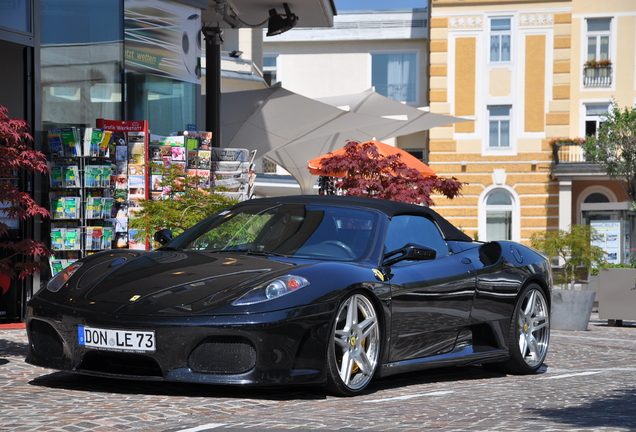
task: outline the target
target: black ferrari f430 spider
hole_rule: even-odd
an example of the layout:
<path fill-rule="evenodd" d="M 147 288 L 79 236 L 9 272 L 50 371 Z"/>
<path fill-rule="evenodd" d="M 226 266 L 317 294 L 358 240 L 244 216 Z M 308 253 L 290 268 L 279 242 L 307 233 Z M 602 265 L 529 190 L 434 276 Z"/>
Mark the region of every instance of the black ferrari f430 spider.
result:
<path fill-rule="evenodd" d="M 163 247 L 150 251 L 119 249 L 101 252 L 76 261 L 49 281 L 29 302 L 27 324 L 29 347 L 27 363 L 90 375 L 129 379 L 240 385 L 324 385 L 330 393 L 349 396 L 361 392 L 373 378 L 439 366 L 481 364 L 515 374 L 532 374 L 542 366 L 548 349 L 552 277 L 548 258 L 535 250 L 511 241 L 475 242 L 435 212 L 425 207 L 377 199 L 334 196 L 298 196 L 249 200 L 215 214 L 173 239 L 166 230 L 156 234 Z"/>

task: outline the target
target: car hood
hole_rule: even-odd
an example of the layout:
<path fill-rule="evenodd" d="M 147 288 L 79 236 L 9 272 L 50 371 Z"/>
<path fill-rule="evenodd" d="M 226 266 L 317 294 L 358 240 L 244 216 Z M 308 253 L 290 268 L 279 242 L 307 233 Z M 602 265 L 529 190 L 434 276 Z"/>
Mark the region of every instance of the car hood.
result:
<path fill-rule="evenodd" d="M 95 311 L 117 313 L 152 314 L 194 313 L 208 311 L 230 303 L 255 286 L 279 275 L 284 275 L 296 265 L 265 257 L 234 253 L 219 253 L 161 250 L 149 252 L 145 251 L 122 250 L 98 254 L 86 258 L 83 265 L 58 294 L 57 300 L 64 299 L 64 303 L 79 308 L 85 308 Z"/>

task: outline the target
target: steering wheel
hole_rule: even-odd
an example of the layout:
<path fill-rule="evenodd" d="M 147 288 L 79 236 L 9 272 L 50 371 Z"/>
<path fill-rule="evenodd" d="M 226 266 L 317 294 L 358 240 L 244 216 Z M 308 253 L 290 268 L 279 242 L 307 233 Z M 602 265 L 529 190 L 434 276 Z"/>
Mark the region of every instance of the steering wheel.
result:
<path fill-rule="evenodd" d="M 333 245 L 345 251 L 349 257 L 353 259 L 356 258 L 356 255 L 350 247 L 346 244 L 340 241 L 336 240 L 330 240 L 319 243 L 322 245 Z"/>

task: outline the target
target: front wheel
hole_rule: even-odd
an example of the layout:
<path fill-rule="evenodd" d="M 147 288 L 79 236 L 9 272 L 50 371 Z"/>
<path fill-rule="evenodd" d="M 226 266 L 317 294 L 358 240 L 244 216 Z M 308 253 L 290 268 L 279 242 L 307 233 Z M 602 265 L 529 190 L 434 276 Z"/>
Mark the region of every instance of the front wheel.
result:
<path fill-rule="evenodd" d="M 531 284 L 522 291 L 514 311 L 510 328 L 509 341 L 510 359 L 500 365 L 505 372 L 515 374 L 530 374 L 536 372 L 542 365 L 546 357 L 549 343 L 550 323 L 549 309 L 544 292 L 537 284 Z"/>
<path fill-rule="evenodd" d="M 332 326 L 328 343 L 327 362 L 327 388 L 331 393 L 341 396 L 351 396 L 360 392 L 369 384 L 377 369 L 381 345 L 380 326 L 379 319 L 372 301 L 365 294 L 357 293 L 345 299 L 341 304 Z"/>

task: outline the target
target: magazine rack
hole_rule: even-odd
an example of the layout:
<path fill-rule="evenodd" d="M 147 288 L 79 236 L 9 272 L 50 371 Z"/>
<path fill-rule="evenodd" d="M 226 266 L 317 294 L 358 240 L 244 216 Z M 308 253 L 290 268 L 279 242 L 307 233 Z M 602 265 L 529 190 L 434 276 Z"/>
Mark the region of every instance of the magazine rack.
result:
<path fill-rule="evenodd" d="M 111 183 L 112 163 L 110 162 L 108 144 L 111 138 L 109 133 L 89 128 L 85 129 L 82 136 L 82 130 L 75 128 L 49 131 L 49 143 L 51 150 L 50 166 L 51 170 L 49 195 L 51 215 L 51 247 L 55 255 L 51 262 L 52 273 L 56 274 L 71 262 L 95 252 L 111 249 L 114 232 L 110 217 L 113 207 L 113 199 L 111 195 Z"/>
<path fill-rule="evenodd" d="M 149 162 L 166 165 L 181 165 L 185 174 L 206 179 L 202 186 L 240 201 L 253 197 L 255 177 L 253 163 L 256 152 L 241 148 L 211 148 L 211 132 L 195 131 L 183 131 L 174 136 L 165 137 L 150 135 L 146 121 L 123 121 L 96 119 L 97 128 L 68 128 L 49 131 L 48 136 L 51 158 L 50 202 L 51 206 L 51 243 L 55 256 L 51 261 L 52 273 L 56 274 L 72 262 L 96 252 L 113 248 L 148 249 L 148 243 L 137 241 L 136 230 L 130 229 L 128 221 L 136 216 L 144 199 L 165 199 L 165 192 L 161 186 L 161 175 L 146 168 Z"/>

